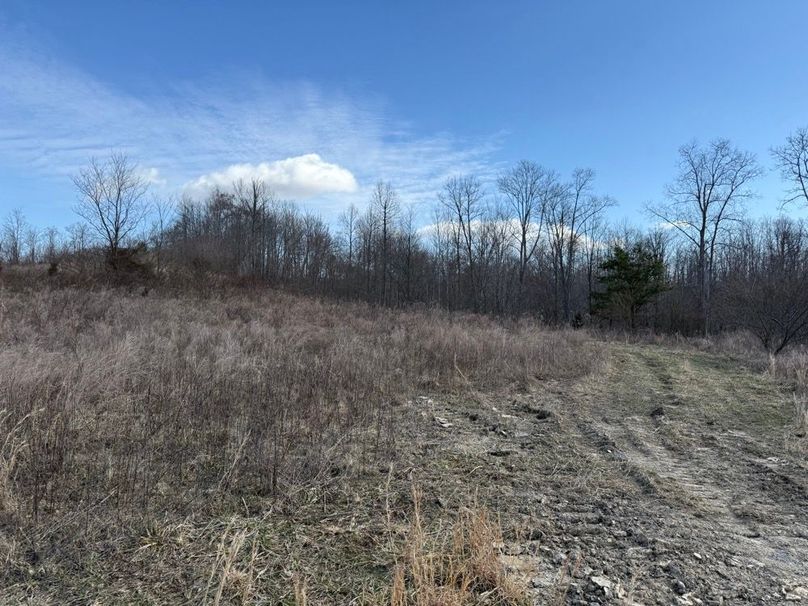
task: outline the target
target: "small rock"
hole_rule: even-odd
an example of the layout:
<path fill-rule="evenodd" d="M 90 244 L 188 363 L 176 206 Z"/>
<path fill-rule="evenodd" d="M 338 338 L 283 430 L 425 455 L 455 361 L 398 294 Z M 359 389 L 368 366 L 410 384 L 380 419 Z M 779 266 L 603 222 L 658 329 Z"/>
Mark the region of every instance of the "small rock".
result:
<path fill-rule="evenodd" d="M 493 450 L 488 452 L 488 454 L 495 457 L 502 457 L 509 456 L 515 452 L 511 450 Z"/>
<path fill-rule="evenodd" d="M 537 588 L 545 588 L 553 586 L 553 579 L 549 579 L 544 577 L 537 576 L 532 579 L 531 582 L 532 587 Z"/>
<path fill-rule="evenodd" d="M 515 556 L 524 553 L 524 549 L 521 545 L 515 544 L 507 544 L 503 552 L 507 555 L 511 555 Z"/>
<path fill-rule="evenodd" d="M 553 556 L 553 563 L 557 565 L 560 565 L 564 563 L 567 559 L 567 555 L 561 552 L 556 552 Z"/>
<path fill-rule="evenodd" d="M 449 428 L 453 426 L 453 424 L 443 417 L 435 416 L 434 419 L 435 421 L 440 427 L 445 428 Z"/>
<path fill-rule="evenodd" d="M 667 573 L 674 578 L 679 579 L 684 575 L 678 565 L 671 561 L 669 561 L 663 566 L 663 570 Z"/>
<path fill-rule="evenodd" d="M 640 547 L 629 547 L 625 552 L 625 557 L 628 559 L 646 559 L 650 557 L 647 549 Z"/>
<path fill-rule="evenodd" d="M 597 575 L 590 577 L 590 582 L 595 586 L 600 589 L 607 589 L 611 590 L 613 586 L 612 581 L 605 577 Z"/>
<path fill-rule="evenodd" d="M 794 602 L 799 601 L 808 600 L 808 587 L 797 586 L 793 587 L 783 587 L 782 592 L 783 590 L 784 598 L 785 600 Z"/>
<path fill-rule="evenodd" d="M 687 588 L 681 580 L 677 579 L 672 583 L 672 587 L 673 591 L 679 595 L 683 595 L 687 592 Z"/>

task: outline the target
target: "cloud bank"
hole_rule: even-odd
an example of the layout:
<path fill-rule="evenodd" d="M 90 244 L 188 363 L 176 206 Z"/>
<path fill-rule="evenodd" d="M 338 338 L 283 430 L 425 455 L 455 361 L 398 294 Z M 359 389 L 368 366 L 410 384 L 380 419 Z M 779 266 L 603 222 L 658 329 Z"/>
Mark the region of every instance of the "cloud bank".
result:
<path fill-rule="evenodd" d="M 307 199 L 330 193 L 352 193 L 358 190 L 357 180 L 350 171 L 338 165 L 326 162 L 317 154 L 312 153 L 273 162 L 264 162 L 254 165 L 248 163 L 231 165 L 223 170 L 204 175 L 185 185 L 185 192 L 193 196 L 200 196 L 215 188 L 228 189 L 237 181 L 261 180 L 268 185 L 273 192 L 283 198 Z"/>

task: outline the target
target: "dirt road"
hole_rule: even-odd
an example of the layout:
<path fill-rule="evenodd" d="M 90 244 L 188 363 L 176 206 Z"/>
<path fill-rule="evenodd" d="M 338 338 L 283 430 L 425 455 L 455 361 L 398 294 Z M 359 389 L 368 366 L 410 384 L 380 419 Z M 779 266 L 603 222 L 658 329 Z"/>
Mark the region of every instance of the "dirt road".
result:
<path fill-rule="evenodd" d="M 500 401 L 484 396 L 431 403 L 429 414 L 446 420 L 450 428 L 435 423 L 425 453 L 431 461 L 422 478 L 446 502 L 456 498 L 471 486 L 501 513 L 506 536 L 504 551 L 507 564 L 534 589 L 537 603 L 746 604 L 808 602 L 808 471 L 804 447 L 790 433 L 792 404 L 787 392 L 764 375 L 720 356 L 637 345 L 611 345 L 610 360 L 605 371 L 578 383 L 550 385 Z M 446 472 L 454 473 L 454 490 L 447 489 Z"/>

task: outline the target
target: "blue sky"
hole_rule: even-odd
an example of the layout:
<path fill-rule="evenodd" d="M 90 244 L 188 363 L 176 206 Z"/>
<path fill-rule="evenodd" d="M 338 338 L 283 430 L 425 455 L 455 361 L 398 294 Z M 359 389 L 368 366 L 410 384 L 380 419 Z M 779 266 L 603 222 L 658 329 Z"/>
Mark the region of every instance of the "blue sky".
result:
<path fill-rule="evenodd" d="M 618 199 L 611 218 L 645 222 L 643 203 L 659 199 L 674 174 L 677 147 L 693 138 L 728 137 L 771 167 L 768 149 L 808 122 L 808 64 L 805 53 L 806 1 L 714 1 L 392 2 L 99 1 L 0 0 L 0 215 L 19 207 L 38 225 L 72 223 L 72 175 L 89 157 L 122 149 L 138 162 L 156 194 L 199 193 L 210 185 L 258 170 L 285 196 L 328 217 L 351 202 L 364 203 L 371 185 L 380 178 L 392 181 L 406 201 L 427 208 L 447 175 L 473 172 L 490 181 L 508 164 L 525 157 L 566 174 L 581 165 L 596 170 L 598 191 Z M 754 213 L 775 212 L 784 188 L 774 170 L 758 182 Z"/>

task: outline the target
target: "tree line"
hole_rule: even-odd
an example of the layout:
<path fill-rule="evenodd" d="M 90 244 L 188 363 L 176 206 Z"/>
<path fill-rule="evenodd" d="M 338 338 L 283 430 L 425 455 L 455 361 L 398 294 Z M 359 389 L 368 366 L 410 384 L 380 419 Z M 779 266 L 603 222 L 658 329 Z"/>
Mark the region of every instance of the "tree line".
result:
<path fill-rule="evenodd" d="M 392 182 L 377 182 L 365 207 L 348 206 L 334 225 L 278 197 L 261 180 L 239 181 L 227 189 L 215 189 L 203 200 L 148 202 L 148 185 L 129 158 L 115 153 L 106 161 L 94 160 L 73 178 L 78 198 L 75 210 L 81 220 L 63 232 L 51 228 L 40 231 L 29 225 L 20 211 L 12 211 L 3 224 L 0 253 L 7 264 L 48 262 L 56 269 L 61 258 L 102 253 L 107 267 L 119 272 L 135 252 L 147 258 L 154 272 L 192 271 L 199 281 L 212 274 L 226 274 L 315 294 L 362 300 L 385 306 L 421 304 L 506 316 L 533 315 L 552 323 L 578 325 L 594 323 L 691 335 L 743 328 L 752 331 L 772 353 L 808 337 L 808 224 L 787 216 L 751 221 L 745 212 L 764 169 L 755 156 L 722 139 L 703 145 L 693 142 L 679 148 L 677 167 L 662 203 L 646 207 L 654 227 L 643 230 L 624 224 L 609 224 L 605 213 L 615 200 L 598 191 L 593 170 L 579 168 L 567 176 L 530 161 L 521 161 L 488 184 L 472 174 L 449 178 L 436 196 L 427 226 L 420 225 L 413 207 L 403 204 Z M 785 205 L 808 206 L 808 129 L 801 129 L 772 151 L 772 158 L 786 185 Z"/>

